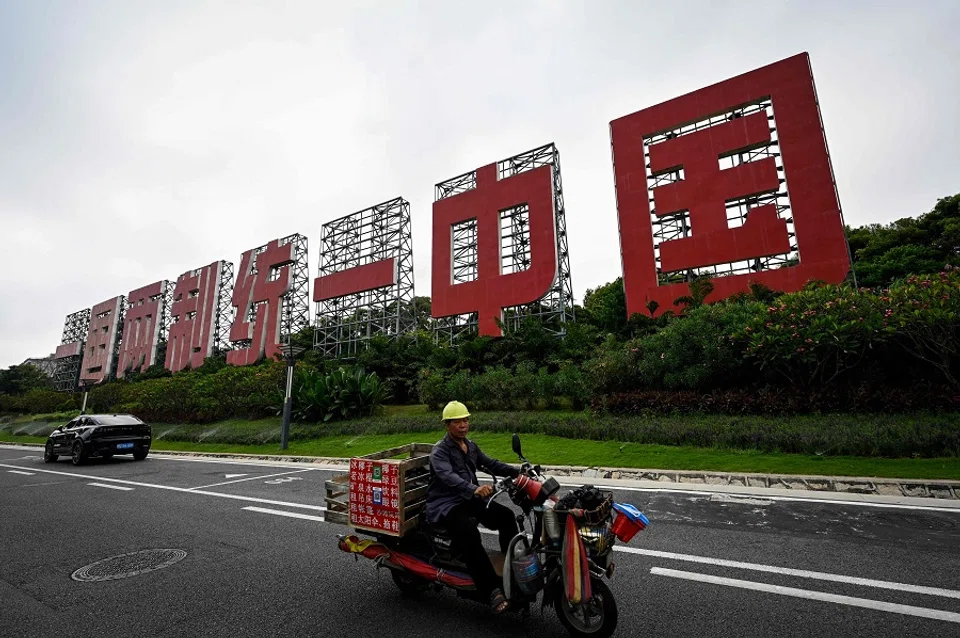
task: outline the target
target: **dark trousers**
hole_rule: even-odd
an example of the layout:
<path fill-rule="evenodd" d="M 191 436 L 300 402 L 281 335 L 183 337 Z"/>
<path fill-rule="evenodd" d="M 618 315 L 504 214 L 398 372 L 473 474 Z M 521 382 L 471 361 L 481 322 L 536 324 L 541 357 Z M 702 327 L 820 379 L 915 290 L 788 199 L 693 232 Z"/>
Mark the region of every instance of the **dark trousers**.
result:
<path fill-rule="evenodd" d="M 490 529 L 498 531 L 501 551 L 506 553 L 510 541 L 519 531 L 513 511 L 497 502 L 490 503 L 489 508 L 479 498 L 457 505 L 441 520 L 453 537 L 455 545 L 467 566 L 480 594 L 488 597 L 494 589 L 501 586 L 501 580 L 497 575 L 483 545 L 478 527 L 479 523 Z"/>

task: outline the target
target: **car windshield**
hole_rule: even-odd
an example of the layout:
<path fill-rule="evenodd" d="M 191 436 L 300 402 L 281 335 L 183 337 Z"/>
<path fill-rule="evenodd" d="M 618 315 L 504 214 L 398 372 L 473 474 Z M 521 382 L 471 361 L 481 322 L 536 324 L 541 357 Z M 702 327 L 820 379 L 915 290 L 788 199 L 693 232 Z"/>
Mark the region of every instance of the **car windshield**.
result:
<path fill-rule="evenodd" d="M 135 417 L 128 415 L 116 415 L 112 416 L 106 416 L 96 417 L 96 421 L 103 425 L 124 425 L 139 424 L 143 422 Z"/>

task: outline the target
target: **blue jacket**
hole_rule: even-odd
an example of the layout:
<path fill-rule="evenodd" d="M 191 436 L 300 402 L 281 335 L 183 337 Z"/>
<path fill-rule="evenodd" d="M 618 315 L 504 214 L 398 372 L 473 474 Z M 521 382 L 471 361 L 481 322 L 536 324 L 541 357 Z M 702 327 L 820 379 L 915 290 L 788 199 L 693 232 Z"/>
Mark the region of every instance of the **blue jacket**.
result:
<path fill-rule="evenodd" d="M 516 478 L 520 472 L 514 467 L 485 455 L 473 441 L 466 440 L 467 450 L 465 454 L 456 441 L 447 435 L 435 445 L 430 455 L 430 463 L 431 479 L 427 494 L 426 511 L 428 521 L 435 524 L 455 506 L 461 503 L 470 501 L 475 497 L 474 493 L 478 487 L 477 469 L 499 476 L 508 476 Z"/>

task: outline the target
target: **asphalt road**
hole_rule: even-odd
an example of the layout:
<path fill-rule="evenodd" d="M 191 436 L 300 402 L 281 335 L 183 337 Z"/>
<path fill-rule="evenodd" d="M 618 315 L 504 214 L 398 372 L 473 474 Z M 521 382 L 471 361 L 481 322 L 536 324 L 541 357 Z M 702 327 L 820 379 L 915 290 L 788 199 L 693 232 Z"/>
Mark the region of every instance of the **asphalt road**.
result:
<path fill-rule="evenodd" d="M 323 521 L 323 482 L 333 472 L 304 464 L 201 460 L 153 454 L 141 463 L 124 456 L 76 468 L 66 459 L 44 465 L 38 449 L 0 447 L 0 636 L 200 636 L 209 637 L 266 636 L 561 636 L 566 634 L 550 608 L 522 623 L 516 615 L 495 616 L 481 605 L 459 599 L 448 590 L 413 601 L 401 597 L 387 573 L 336 549 L 336 536 L 347 528 Z M 618 551 L 612 585 L 621 615 L 617 636 L 871 636 L 960 636 L 960 510 L 735 496 L 726 494 L 617 488 L 616 500 L 634 503 L 650 517 L 651 526 Z M 74 572 L 102 560 L 146 550 L 164 550 L 172 565 L 121 579 L 90 581 L 72 579 Z M 132 569 L 139 554 L 99 565 Z M 94 564 L 88 575 L 102 574 Z"/>

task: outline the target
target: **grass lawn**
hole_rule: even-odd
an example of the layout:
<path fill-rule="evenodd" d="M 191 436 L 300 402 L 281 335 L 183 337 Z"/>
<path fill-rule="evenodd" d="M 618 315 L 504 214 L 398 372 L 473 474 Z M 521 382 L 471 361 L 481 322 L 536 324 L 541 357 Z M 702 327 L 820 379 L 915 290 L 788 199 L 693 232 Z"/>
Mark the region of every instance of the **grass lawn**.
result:
<path fill-rule="evenodd" d="M 709 471 L 944 480 L 960 480 L 960 457 L 898 459 L 763 453 L 759 452 L 569 439 L 541 434 L 522 434 L 524 456 L 539 464 L 676 470 Z M 153 450 L 274 455 L 284 454 L 300 456 L 344 457 L 358 456 L 412 442 L 434 443 L 442 437 L 443 431 L 438 427 L 435 431 L 392 434 L 330 436 L 307 440 L 292 440 L 285 452 L 275 442 L 249 445 L 155 440 Z M 515 462 L 509 433 L 477 432 L 470 436 L 489 454 L 508 462 Z M 16 435 L 0 430 L 0 442 L 44 443 L 45 436 Z M 271 433 L 276 431 L 276 419 L 240 422 L 232 425 L 254 431 L 269 425 Z M 204 427 L 211 431 L 230 426 L 225 422 Z M 153 428 L 156 436 L 165 426 L 158 425 Z"/>

